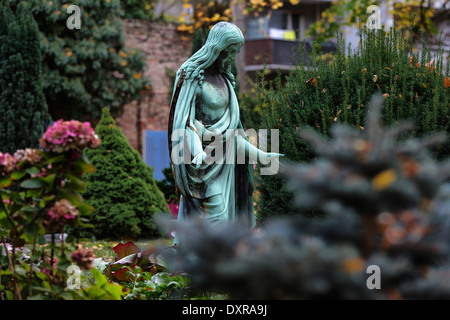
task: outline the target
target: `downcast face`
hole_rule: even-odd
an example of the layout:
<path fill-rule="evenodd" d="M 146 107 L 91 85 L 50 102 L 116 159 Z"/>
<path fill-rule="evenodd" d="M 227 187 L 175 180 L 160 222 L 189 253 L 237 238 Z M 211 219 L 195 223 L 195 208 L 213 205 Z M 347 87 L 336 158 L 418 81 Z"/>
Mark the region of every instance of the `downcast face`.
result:
<path fill-rule="evenodd" d="M 225 72 L 236 58 L 237 53 L 240 51 L 241 47 L 239 44 L 234 44 L 236 45 L 231 45 L 223 51 L 220 54 L 218 59 L 220 71 L 223 72 L 221 73 Z"/>

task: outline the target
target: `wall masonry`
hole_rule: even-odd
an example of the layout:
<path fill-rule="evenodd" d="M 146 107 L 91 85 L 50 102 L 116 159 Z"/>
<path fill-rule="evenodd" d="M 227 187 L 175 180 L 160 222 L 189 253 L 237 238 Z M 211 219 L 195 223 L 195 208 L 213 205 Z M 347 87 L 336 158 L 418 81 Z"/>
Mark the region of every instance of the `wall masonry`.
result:
<path fill-rule="evenodd" d="M 147 21 L 127 19 L 123 21 L 126 34 L 126 47 L 140 49 L 146 55 L 146 69 L 143 74 L 150 79 L 152 86 L 152 92 L 145 93 L 141 101 L 135 101 L 125 106 L 122 116 L 116 119 L 117 126 L 120 126 L 132 147 L 142 153 L 142 134 L 143 130 L 167 130 L 170 100 L 169 93 L 173 84 L 170 75 L 170 71 L 176 72 L 183 62 L 187 60 L 191 53 L 192 42 L 190 38 L 187 40 L 182 40 L 181 35 L 177 30 L 177 25 L 172 23 L 164 22 L 153 22 Z"/>

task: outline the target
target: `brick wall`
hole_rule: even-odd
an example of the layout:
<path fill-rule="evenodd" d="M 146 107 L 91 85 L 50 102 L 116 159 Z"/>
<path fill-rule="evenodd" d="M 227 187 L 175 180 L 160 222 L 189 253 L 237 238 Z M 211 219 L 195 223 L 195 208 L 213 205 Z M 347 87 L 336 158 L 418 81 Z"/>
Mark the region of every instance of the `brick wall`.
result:
<path fill-rule="evenodd" d="M 143 74 L 150 79 L 153 90 L 152 94 L 145 95 L 141 101 L 136 101 L 124 107 L 124 112 L 121 117 L 116 119 L 116 123 L 120 126 L 132 147 L 142 153 L 142 134 L 143 130 L 167 130 L 170 100 L 169 93 L 173 84 L 168 74 L 167 69 L 172 70 L 176 72 L 183 62 L 189 58 L 191 51 L 191 40 L 182 40 L 179 33 L 177 32 L 175 24 L 164 22 L 153 22 L 127 19 L 123 21 L 126 32 L 126 46 L 130 48 L 136 48 L 142 50 L 146 57 L 146 62 L 147 68 Z"/>

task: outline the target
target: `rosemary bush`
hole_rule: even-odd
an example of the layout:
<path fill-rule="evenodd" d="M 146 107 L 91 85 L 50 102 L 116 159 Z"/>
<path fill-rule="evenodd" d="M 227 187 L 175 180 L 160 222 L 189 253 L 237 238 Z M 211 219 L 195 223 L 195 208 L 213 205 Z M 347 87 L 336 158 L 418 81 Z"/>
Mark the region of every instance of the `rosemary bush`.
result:
<path fill-rule="evenodd" d="M 432 56 L 428 45 L 422 40 L 422 50 L 414 52 L 411 41 L 405 39 L 401 31 L 393 29 L 388 33 L 380 30 L 371 31 L 362 30 L 358 49 L 353 51 L 346 47 L 343 37 L 338 37 L 336 54 L 321 56 L 314 46 L 311 52 L 307 57 L 304 42 L 300 45 L 296 53 L 296 64 L 284 80 L 280 75 L 267 88 L 263 74 L 259 79 L 258 106 L 262 111 L 264 128 L 278 128 L 280 132 L 280 152 L 293 161 L 310 161 L 314 156 L 310 148 L 298 134 L 299 130 L 309 127 L 328 137 L 333 123 L 343 123 L 364 131 L 365 116 L 369 110 L 368 103 L 371 96 L 375 93 L 383 94 L 385 105 L 382 114 L 383 123 L 388 127 L 402 120 L 410 120 L 416 125 L 410 132 L 404 133 L 403 137 L 421 137 L 429 133 L 439 131 L 449 132 L 450 83 L 449 78 L 449 64 L 443 70 L 444 52 L 440 47 L 436 56 Z M 277 176 L 263 176 L 259 182 L 260 199 L 258 203 L 258 218 L 262 223 L 272 216 L 297 213 L 290 203 L 293 194 L 286 194 L 285 179 Z M 450 142 L 448 139 L 433 150 L 434 156 L 440 160 L 447 158 L 450 153 Z"/>

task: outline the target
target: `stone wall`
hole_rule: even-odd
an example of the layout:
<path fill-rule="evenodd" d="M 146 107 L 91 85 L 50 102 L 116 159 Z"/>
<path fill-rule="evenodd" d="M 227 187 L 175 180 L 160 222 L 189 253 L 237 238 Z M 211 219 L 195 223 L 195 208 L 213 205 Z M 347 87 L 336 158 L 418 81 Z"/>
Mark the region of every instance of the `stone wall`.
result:
<path fill-rule="evenodd" d="M 164 22 L 153 22 L 127 19 L 123 21 L 126 32 L 126 46 L 129 48 L 136 48 L 142 50 L 146 57 L 146 63 L 147 67 L 144 73 L 151 81 L 153 92 L 145 94 L 141 101 L 137 101 L 125 106 L 123 115 L 116 119 L 116 123 L 120 126 L 132 147 L 142 153 L 142 134 L 143 130 L 167 130 L 170 100 L 169 93 L 173 85 L 170 75 L 170 70 L 176 72 L 183 62 L 188 59 L 191 53 L 191 39 L 186 40 L 182 40 L 175 24 Z"/>

